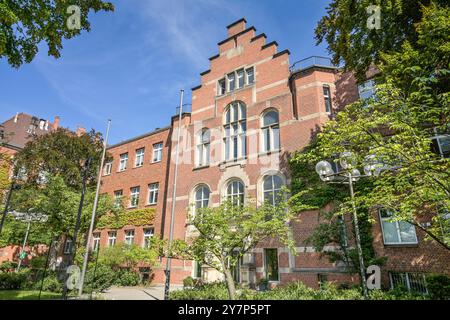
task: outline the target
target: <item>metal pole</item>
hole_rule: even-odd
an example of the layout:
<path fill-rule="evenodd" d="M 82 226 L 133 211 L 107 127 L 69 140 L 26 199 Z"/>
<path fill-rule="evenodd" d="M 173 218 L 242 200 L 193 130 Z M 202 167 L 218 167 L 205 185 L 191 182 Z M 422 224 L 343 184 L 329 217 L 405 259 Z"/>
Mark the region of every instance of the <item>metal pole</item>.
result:
<path fill-rule="evenodd" d="M 19 257 L 19 262 L 17 267 L 16 272 L 19 272 L 21 265 L 22 259 L 20 257 L 21 253 L 24 252 L 25 248 L 29 233 L 31 224 L 31 218 L 29 218 L 26 232 L 24 240 L 21 251 Z"/>
<path fill-rule="evenodd" d="M 181 90 L 180 101 L 180 105 L 178 121 L 177 146 L 176 148 L 175 163 L 174 182 L 172 198 L 171 216 L 168 247 L 172 246 L 173 236 L 174 223 L 175 211 L 176 195 L 177 181 L 178 169 L 179 155 L 179 151 L 181 128 L 182 114 L 183 106 L 183 102 L 184 90 Z M 164 296 L 164 300 L 168 300 L 169 296 L 170 285 L 171 259 L 170 252 L 169 252 L 166 263 L 166 268 L 165 272 L 166 276 Z"/>
<path fill-rule="evenodd" d="M 360 272 L 364 298 L 368 300 L 368 293 L 365 274 L 365 268 L 364 264 L 362 248 L 361 247 L 360 234 L 358 222 L 357 212 L 355 202 L 352 175 L 349 171 L 348 175 L 349 179 L 349 186 L 351 198 L 352 207 L 353 211 L 353 216 L 355 232 L 355 237 L 358 255 L 360 267 Z"/>
<path fill-rule="evenodd" d="M 100 250 L 100 244 L 98 248 L 97 247 L 96 258 L 95 265 L 94 269 L 92 282 L 92 286 L 90 294 L 90 300 L 92 300 L 93 291 L 94 289 L 93 285 L 94 285 L 96 279 L 96 275 L 98 263 L 99 252 Z"/>
<path fill-rule="evenodd" d="M 109 133 L 111 122 L 111 120 L 108 120 L 106 135 L 104 142 L 102 155 L 100 165 L 97 184 L 96 191 L 91 218 L 89 229 L 87 237 L 85 252 L 83 263 L 82 271 L 80 277 L 80 283 L 78 295 L 81 297 L 83 290 L 85 275 L 87 267 L 90 248 L 91 243 L 92 239 L 92 234 L 94 226 L 96 213 L 97 209 L 99 195 L 101 183 L 102 170 L 104 165 L 104 161 L 106 153 L 107 144 Z"/>
<path fill-rule="evenodd" d="M 76 246 L 77 236 L 81 221 L 82 210 L 86 191 L 86 185 L 87 175 L 92 158 L 90 156 L 86 161 L 84 169 L 82 185 L 82 191 L 78 210 L 77 217 L 74 232 L 72 239 L 72 245 L 70 255 L 69 254 L 68 267 L 72 264 L 75 258 L 76 254 Z M 63 295 L 62 296 L 65 301 L 67 298 L 67 292 L 68 290 L 67 285 L 67 281 L 68 277 L 66 271 L 64 279 Z"/>
<path fill-rule="evenodd" d="M 14 178 L 11 183 L 11 184 L 6 201 L 4 210 L 0 223 L 0 235 L 1 235 L 4 223 L 5 222 L 9 207 L 10 201 L 11 201 L 12 193 L 14 188 L 15 182 Z"/>
<path fill-rule="evenodd" d="M 42 278 L 39 293 L 38 300 L 42 299 L 41 298 L 41 294 L 43 287 L 44 280 L 46 275 L 47 267 L 48 269 L 49 260 L 53 243 L 53 236 L 52 236 L 48 251 L 46 259 L 46 261 Z"/>

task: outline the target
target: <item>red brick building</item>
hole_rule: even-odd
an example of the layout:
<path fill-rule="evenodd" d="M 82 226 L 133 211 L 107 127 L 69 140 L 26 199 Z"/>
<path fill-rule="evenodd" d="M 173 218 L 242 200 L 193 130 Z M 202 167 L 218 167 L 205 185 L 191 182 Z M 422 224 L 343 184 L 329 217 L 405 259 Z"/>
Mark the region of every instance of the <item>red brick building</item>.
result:
<path fill-rule="evenodd" d="M 248 27 L 244 18 L 228 26 L 228 38 L 218 43 L 218 54 L 210 58 L 210 69 L 201 73 L 200 85 L 192 89 L 192 111 L 182 115 L 179 161 L 175 210 L 174 239 L 187 239 L 194 231 L 187 224 L 187 214 L 200 207 L 218 205 L 225 196 L 245 201 L 276 201 L 273 195 L 283 186 L 291 183 L 288 162 L 290 154 L 306 146 L 317 131 L 338 109 L 360 98 L 365 98 L 373 93 L 373 84 L 371 80 L 358 85 L 352 74 L 342 72 L 331 64 L 329 58 L 311 57 L 291 65 L 289 50 L 279 50 L 276 41 L 267 41 L 265 33 L 257 33 L 255 27 Z M 106 246 L 114 234 L 117 241 L 125 241 L 127 231 L 134 230 L 135 243 L 142 243 L 144 230 L 153 229 L 153 233 L 168 239 L 174 180 L 174 153 L 177 145 L 176 132 L 179 117 L 172 117 L 171 126 L 110 147 L 109 151 L 115 160 L 106 166 L 101 191 L 132 198 L 139 191 L 139 207 L 154 206 L 147 201 L 151 196 L 151 185 L 158 183 L 157 215 L 154 223 L 144 226 L 128 226 L 115 232 L 110 230 L 96 231 L 98 241 Z M 253 285 L 266 276 L 274 285 L 298 279 L 311 287 L 318 287 L 321 281 L 332 281 L 350 283 L 359 281 L 358 275 L 348 273 L 343 262 L 331 263 L 304 242 L 318 224 L 319 218 L 317 211 L 302 213 L 300 220 L 291 223 L 292 233 L 296 244 L 297 256 L 274 240 L 262 243 L 243 259 L 234 271 L 236 281 Z M 424 235 L 413 227 L 387 222 L 376 212 L 373 232 L 375 254 L 389 258 L 382 268 L 383 287 L 401 283 L 416 289 L 423 289 L 423 272 L 442 272 L 450 274 L 450 254 L 437 245 L 424 241 Z M 207 281 L 220 279 L 221 275 L 207 267 L 192 261 L 173 260 L 171 282 L 180 284 L 186 276 L 200 277 Z M 154 271 L 154 282 L 163 284 L 165 260 Z M 156 143 L 163 143 L 161 163 L 151 163 Z M 134 167 L 142 152 L 145 154 L 142 166 Z M 124 159 L 128 159 L 127 169 L 120 170 Z M 333 250 L 338 247 L 331 245 L 326 249 Z"/>

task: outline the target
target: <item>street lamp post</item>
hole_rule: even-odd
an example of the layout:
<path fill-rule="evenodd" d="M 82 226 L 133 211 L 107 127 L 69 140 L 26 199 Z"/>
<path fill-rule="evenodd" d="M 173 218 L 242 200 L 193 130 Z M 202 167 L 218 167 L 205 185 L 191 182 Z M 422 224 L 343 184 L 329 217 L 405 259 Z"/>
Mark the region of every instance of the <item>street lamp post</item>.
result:
<path fill-rule="evenodd" d="M 366 280 L 366 275 L 362 249 L 361 244 L 357 212 L 354 194 L 353 183 L 357 181 L 362 177 L 377 176 L 380 174 L 382 166 L 378 163 L 373 155 L 368 156 L 365 160 L 366 164 L 364 168 L 365 175 L 361 175 L 360 171 L 355 168 L 355 164 L 353 160 L 353 155 L 349 152 L 342 152 L 340 159 L 341 166 L 344 170 L 342 171 L 334 172 L 331 164 L 326 161 L 321 161 L 316 164 L 316 171 L 319 175 L 322 181 L 333 183 L 341 183 L 349 185 L 355 233 L 355 238 L 360 268 L 360 273 L 364 297 L 366 300 L 368 297 L 368 292 Z M 336 177 L 341 178 L 337 181 L 334 181 Z"/>

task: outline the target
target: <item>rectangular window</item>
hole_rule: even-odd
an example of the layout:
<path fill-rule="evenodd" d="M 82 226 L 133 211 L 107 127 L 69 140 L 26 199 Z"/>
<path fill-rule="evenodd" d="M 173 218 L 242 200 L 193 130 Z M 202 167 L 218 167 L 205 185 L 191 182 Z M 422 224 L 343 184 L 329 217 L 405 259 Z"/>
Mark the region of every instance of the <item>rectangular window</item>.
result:
<path fill-rule="evenodd" d="M 139 203 L 139 201 L 140 187 L 138 186 L 136 187 L 132 187 L 130 190 L 130 207 L 137 207 Z"/>
<path fill-rule="evenodd" d="M 414 292 L 424 294 L 428 293 L 425 279 L 425 275 L 420 273 L 403 273 L 391 272 L 389 273 L 391 285 L 391 289 L 393 289 L 401 287 L 406 289 L 410 292 Z"/>
<path fill-rule="evenodd" d="M 235 88 L 236 81 L 235 78 L 235 74 L 234 72 L 227 75 L 229 76 L 227 76 L 228 82 L 228 91 L 233 91 Z"/>
<path fill-rule="evenodd" d="M 126 230 L 125 233 L 125 243 L 128 245 L 132 245 L 134 243 L 135 231 L 133 230 Z"/>
<path fill-rule="evenodd" d="M 162 159 L 163 143 L 158 143 L 153 145 L 153 162 L 160 162 Z"/>
<path fill-rule="evenodd" d="M 120 208 L 122 204 L 123 194 L 123 190 L 116 190 L 118 191 L 114 191 L 114 205 L 116 208 Z"/>
<path fill-rule="evenodd" d="M 122 171 L 126 170 L 127 166 L 128 158 L 128 153 L 123 153 L 125 154 L 121 154 L 120 156 L 119 171 Z"/>
<path fill-rule="evenodd" d="M 115 231 L 111 231 L 109 232 L 108 233 L 108 246 L 114 246 L 116 244 L 117 234 Z"/>
<path fill-rule="evenodd" d="M 269 249 L 264 249 L 265 267 L 265 277 L 270 281 L 279 281 L 278 257 L 278 253 L 276 248 L 271 248 Z"/>
<path fill-rule="evenodd" d="M 375 93 L 375 84 L 374 80 L 368 80 L 358 85 L 358 91 L 360 99 L 365 100 L 366 100 L 372 97 Z"/>
<path fill-rule="evenodd" d="M 218 83 L 218 95 L 224 95 L 226 92 L 226 84 L 225 77 L 224 79 L 220 79 Z"/>
<path fill-rule="evenodd" d="M 432 152 L 433 152 L 441 156 L 441 157 L 448 158 L 450 157 L 450 135 L 448 134 L 439 134 L 435 128 L 435 136 L 431 138 L 432 143 L 431 144 L 431 148 Z"/>
<path fill-rule="evenodd" d="M 105 175 L 106 176 L 111 174 L 112 168 L 112 161 L 107 163 L 106 163 L 104 167 L 103 175 Z"/>
<path fill-rule="evenodd" d="M 246 74 L 247 82 L 248 86 L 249 84 L 253 84 L 254 82 L 254 68 L 252 67 L 253 68 L 246 69 Z"/>
<path fill-rule="evenodd" d="M 390 221 L 394 215 L 392 211 L 388 209 L 379 209 L 380 216 L 383 236 L 384 244 L 417 244 L 417 238 L 415 228 L 412 224 L 404 221 Z"/>
<path fill-rule="evenodd" d="M 72 240 L 70 239 L 66 239 L 64 247 L 64 254 L 70 254 L 72 249 Z"/>
<path fill-rule="evenodd" d="M 144 160 L 145 148 L 141 148 L 137 150 L 136 150 L 135 167 L 139 167 L 143 165 L 144 164 Z"/>
<path fill-rule="evenodd" d="M 328 86 L 323 86 L 323 93 L 324 97 L 325 107 L 326 112 L 330 113 L 332 109 L 332 103 L 331 98 L 330 87 Z"/>
<path fill-rule="evenodd" d="M 149 248 L 151 244 L 151 238 L 153 237 L 154 233 L 154 229 L 152 228 L 146 228 L 142 231 L 144 232 L 143 245 L 144 248 Z"/>
<path fill-rule="evenodd" d="M 148 204 L 156 204 L 158 199 L 159 183 L 151 183 L 153 184 L 149 184 L 149 191 Z"/>
<path fill-rule="evenodd" d="M 243 88 L 244 86 L 245 81 L 244 74 L 244 70 L 242 69 L 237 71 L 237 88 Z"/>
<path fill-rule="evenodd" d="M 201 279 L 202 277 L 202 264 L 200 262 L 196 261 L 194 261 L 193 264 L 193 278 L 196 279 Z"/>
<path fill-rule="evenodd" d="M 339 225 L 340 243 L 342 247 L 347 247 L 348 245 L 348 241 L 347 230 L 344 217 L 342 216 L 338 216 L 337 221 Z"/>
<path fill-rule="evenodd" d="M 96 251 L 99 249 L 100 245 L 101 234 L 99 233 L 94 233 L 93 236 L 93 250 Z"/>

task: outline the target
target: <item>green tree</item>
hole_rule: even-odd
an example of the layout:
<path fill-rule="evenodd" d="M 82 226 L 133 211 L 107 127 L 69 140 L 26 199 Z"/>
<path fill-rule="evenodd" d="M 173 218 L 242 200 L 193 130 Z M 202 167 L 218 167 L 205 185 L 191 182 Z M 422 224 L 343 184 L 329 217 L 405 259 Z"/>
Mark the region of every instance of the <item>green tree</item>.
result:
<path fill-rule="evenodd" d="M 278 207 L 266 204 L 257 207 L 253 204 L 243 205 L 234 205 L 228 201 L 217 207 L 198 209 L 195 215 L 190 215 L 190 224 L 196 229 L 188 241 L 184 251 L 178 242 L 178 248 L 172 252 L 181 252 L 187 258 L 207 265 L 221 272 L 225 278 L 230 299 L 235 299 L 236 291 L 231 269 L 235 266 L 240 258 L 260 242 L 268 238 L 276 238 L 281 243 L 293 249 L 293 242 L 290 236 L 289 220 L 293 217 L 287 207 L 287 203 L 283 202 Z"/>
<path fill-rule="evenodd" d="M 342 0 L 333 0 L 327 8 L 327 14 L 320 20 L 316 29 L 316 38 L 318 43 L 326 41 L 328 45 L 328 49 L 333 58 L 333 62 L 337 65 L 343 62 L 346 70 L 356 71 L 359 78 L 364 78 L 365 72 L 372 63 L 377 65 L 381 60 L 380 53 L 385 52 L 400 51 L 404 41 L 408 41 L 414 48 L 418 40 L 415 24 L 421 22 L 423 14 L 422 6 L 427 6 L 433 2 L 446 7 L 449 1 L 443 0 Z M 368 11 L 369 5 L 379 5 L 381 15 L 381 29 L 371 29 L 367 27 L 367 22 L 372 12 Z"/>
<path fill-rule="evenodd" d="M 41 42 L 45 42 L 48 47 L 48 55 L 56 58 L 60 58 L 60 52 L 63 47 L 63 39 L 70 39 L 80 34 L 84 30 L 89 32 L 91 28 L 88 19 L 88 15 L 91 10 L 96 12 L 101 11 L 113 11 L 114 7 L 111 3 L 98 0 L 60 0 L 56 1 L 48 0 L 33 0 L 29 1 L 13 0 L 0 0 L 0 58 L 6 58 L 11 66 L 18 68 L 25 62 L 30 63 L 38 52 L 38 46 Z M 67 28 L 67 21 L 74 12 L 67 9 L 72 5 L 77 5 L 80 9 L 80 28 Z"/>
<path fill-rule="evenodd" d="M 88 158 L 91 157 L 92 161 L 87 174 L 87 182 L 89 186 L 95 185 L 101 156 L 103 147 L 103 142 L 101 134 L 93 130 L 80 136 L 78 136 L 66 129 L 61 128 L 56 131 L 35 138 L 26 144 L 24 148 L 16 156 L 16 166 L 20 168 L 23 173 L 26 184 L 36 186 L 45 179 L 46 174 L 62 177 L 67 186 L 81 189 L 83 169 Z"/>
<path fill-rule="evenodd" d="M 366 101 L 359 101 L 348 106 L 336 115 L 335 119 L 328 122 L 317 136 L 314 147 L 293 157 L 293 164 L 307 163 L 311 165 L 321 159 L 332 159 L 346 150 L 354 154 L 354 166 L 360 169 L 367 164 L 377 165 L 381 172 L 379 177 L 369 179 L 372 187 L 356 191 L 357 206 L 366 208 L 379 207 L 389 208 L 395 212 L 392 221 L 406 221 L 421 229 L 432 239 L 450 251 L 450 220 L 448 216 L 450 209 L 450 160 L 437 154 L 430 137 L 438 133 L 448 137 L 450 132 L 448 115 L 450 114 L 449 88 L 450 62 L 450 8 L 433 5 L 421 9 L 423 20 L 415 25 L 416 40 L 413 46 L 409 41 L 405 41 L 398 52 L 379 53 L 384 62 L 380 65 L 381 71 L 375 97 Z M 422 227 L 421 219 L 432 215 L 432 226 L 427 228 Z M 343 204 L 336 214 L 341 214 L 348 211 L 348 198 Z"/>

